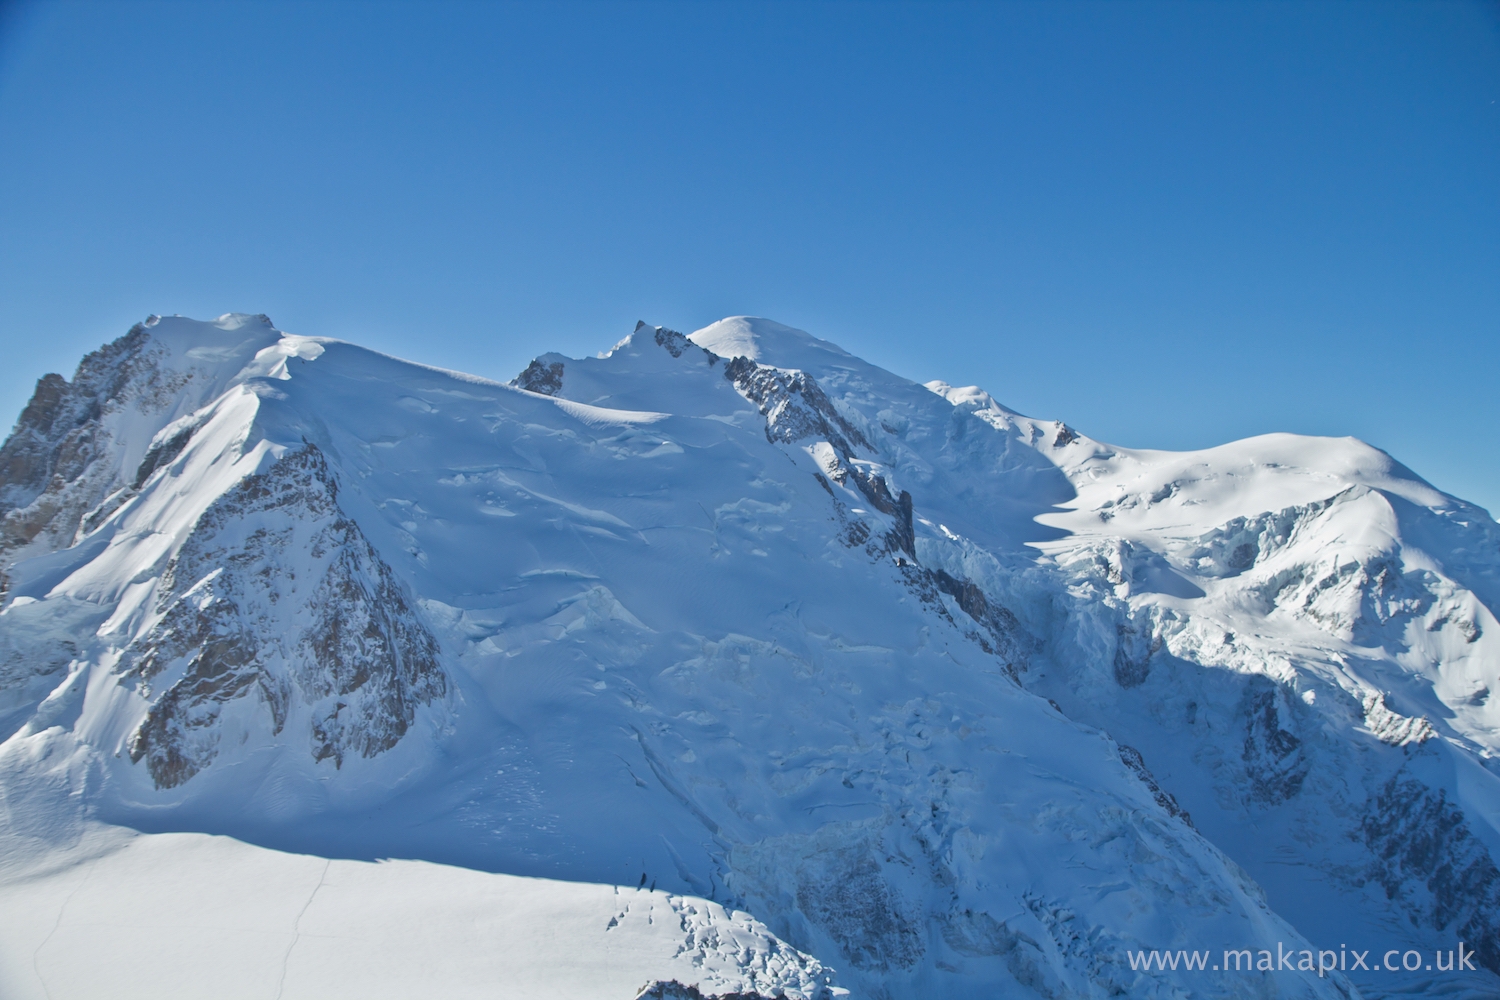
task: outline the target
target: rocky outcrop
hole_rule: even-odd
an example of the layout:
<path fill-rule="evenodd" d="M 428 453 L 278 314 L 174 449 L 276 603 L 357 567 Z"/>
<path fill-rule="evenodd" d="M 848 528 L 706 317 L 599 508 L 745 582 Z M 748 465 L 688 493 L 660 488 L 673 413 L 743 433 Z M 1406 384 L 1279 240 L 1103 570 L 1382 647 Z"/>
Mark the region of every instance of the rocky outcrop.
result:
<path fill-rule="evenodd" d="M 802 371 L 782 369 L 758 364 L 745 357 L 737 357 L 727 362 L 724 375 L 746 398 L 757 405 L 766 419 L 766 438 L 773 443 L 792 443 L 809 438 L 827 441 L 844 457 L 852 454 L 853 446 L 871 447 L 864 435 L 838 412 L 814 378 Z"/>
<path fill-rule="evenodd" d="M 1303 740 L 1282 725 L 1291 710 L 1282 686 L 1262 676 L 1255 676 L 1245 684 L 1240 706 L 1245 732 L 1241 754 L 1248 783 L 1248 793 L 1251 800 L 1269 804 L 1280 803 L 1297 795 L 1308 775 L 1310 764 L 1301 750 Z"/>
<path fill-rule="evenodd" d="M 1434 790 L 1404 771 L 1392 776 L 1369 804 L 1359 831 L 1373 857 L 1365 876 L 1383 888 L 1387 897 L 1403 909 L 1414 924 L 1445 930 L 1452 927 L 1460 940 L 1467 942 L 1479 964 L 1500 974 L 1500 873 L 1487 849 L 1473 834 L 1461 809 L 1447 799 L 1444 789 Z"/>
<path fill-rule="evenodd" d="M 873 451 L 870 441 L 838 411 L 814 378 L 804 372 L 761 365 L 741 356 L 726 363 L 725 377 L 766 416 L 766 438 L 773 443 L 791 444 L 810 440 L 825 442 L 832 452 L 825 463 L 829 479 L 818 474 L 818 482 L 833 496 L 829 478 L 841 485 L 852 484 L 874 509 L 891 518 L 892 526 L 872 542 L 868 524 L 848 517 L 848 512 L 834 495 L 835 511 L 842 525 L 841 537 L 849 547 L 865 546 L 872 555 L 896 555 L 907 586 L 926 604 L 990 653 L 999 656 L 1014 675 L 1014 664 L 1020 660 L 1022 626 L 1010 611 L 989 599 L 976 584 L 943 571 L 926 569 L 917 564 L 913 498 L 905 489 L 894 495 L 884 475 L 854 457 L 854 445 Z M 958 624 L 940 596 L 948 595 L 979 629 Z M 675 333 L 657 328 L 657 342 L 672 352 Z"/>
<path fill-rule="evenodd" d="M 894 524 L 885 539 L 889 550 L 915 558 L 912 498 L 906 491 L 894 496 L 884 476 L 868 469 L 854 460 L 854 445 L 871 451 L 870 441 L 837 410 L 814 378 L 804 372 L 761 365 L 739 356 L 726 364 L 725 376 L 745 398 L 756 404 L 766 419 L 766 438 L 770 442 L 791 444 L 810 439 L 827 443 L 834 451 L 827 475 L 840 484 L 851 482 L 875 509 L 893 518 Z"/>
<path fill-rule="evenodd" d="M 653 338 L 656 344 L 664 349 L 675 358 L 680 358 L 687 348 L 693 345 L 683 333 L 663 327 L 654 327 Z M 647 325 L 642 321 L 638 321 L 636 331 L 644 329 Z M 716 360 L 716 356 L 709 352 L 704 352 L 709 354 L 710 359 Z"/>
<path fill-rule="evenodd" d="M 925 605 L 964 634 L 986 652 L 997 657 L 1013 679 L 1018 679 L 1017 666 L 1025 662 L 1026 633 L 1010 610 L 989 600 L 981 589 L 971 581 L 953 576 L 941 569 L 932 570 L 914 563 L 900 566 L 906 587 Z M 978 628 L 967 625 L 953 615 L 942 598 L 945 594 Z"/>
<path fill-rule="evenodd" d="M 56 373 L 42 377 L 10 436 L 0 448 L 0 563 L 7 568 L 23 550 L 49 552 L 70 545 L 88 513 L 124 485 L 119 468 L 119 452 L 105 423 L 105 416 L 131 403 L 149 412 L 164 409 L 189 377 L 157 366 L 155 349 L 145 326 L 139 323 L 124 336 L 84 357 L 71 382 Z"/>
<path fill-rule="evenodd" d="M 1150 792 L 1158 805 L 1169 814 L 1180 819 L 1189 827 L 1193 827 L 1191 817 L 1187 810 L 1181 807 L 1173 795 L 1161 787 L 1145 764 L 1143 755 L 1137 749 L 1120 743 L 1119 748 L 1120 759 L 1142 782 Z"/>
<path fill-rule="evenodd" d="M 138 324 L 125 336 L 83 357 L 71 383 L 55 372 L 42 377 L 9 438 L 0 449 L 0 512 L 8 513 L 31 505 L 56 478 L 66 482 L 76 479 L 98 453 L 101 443 L 97 439 L 98 421 L 106 409 L 118 403 L 125 387 L 143 368 L 142 352 L 149 339 L 144 327 Z"/>
<path fill-rule="evenodd" d="M 306 716 L 308 751 L 314 759 L 341 766 L 349 754 L 369 758 L 393 747 L 412 725 L 417 709 L 447 692 L 436 641 L 417 616 L 409 595 L 357 526 L 337 505 L 337 483 L 321 451 L 309 444 L 227 492 L 205 512 L 165 573 L 157 601 L 158 618 L 126 650 L 124 682 L 136 684 L 152 705 L 130 742 L 131 759 L 146 764 L 158 788 L 177 787 L 211 764 L 220 750 L 222 714 L 230 703 L 254 695 L 271 734 L 279 734 L 293 716 Z"/>
<path fill-rule="evenodd" d="M 1009 610 L 989 600 L 981 588 L 969 580 L 955 577 L 943 570 L 939 569 L 932 572 L 934 582 L 939 590 L 953 597 L 963 611 L 985 628 L 998 644 L 1003 645 L 1012 642 L 1021 629 L 1020 623 Z"/>
<path fill-rule="evenodd" d="M 1149 629 L 1127 620 L 1117 624 L 1115 651 L 1112 659 L 1113 675 L 1117 683 L 1124 688 L 1138 687 L 1145 682 L 1150 672 L 1150 659 L 1155 650 L 1155 643 Z"/>
<path fill-rule="evenodd" d="M 194 421 L 190 421 L 180 426 L 169 427 L 153 441 L 143 459 L 137 468 L 130 489 L 139 490 L 156 470 L 171 464 L 182 452 L 200 425 Z"/>
<path fill-rule="evenodd" d="M 1423 743 L 1438 736 L 1429 720 L 1424 717 L 1409 717 L 1392 710 L 1386 702 L 1386 695 L 1370 691 L 1362 700 L 1366 728 L 1382 742 L 1392 746 L 1404 746 Z"/>
<path fill-rule="evenodd" d="M 565 365 L 561 362 L 545 363 L 535 358 L 510 384 L 524 390 L 557 397 L 561 393 Z"/>

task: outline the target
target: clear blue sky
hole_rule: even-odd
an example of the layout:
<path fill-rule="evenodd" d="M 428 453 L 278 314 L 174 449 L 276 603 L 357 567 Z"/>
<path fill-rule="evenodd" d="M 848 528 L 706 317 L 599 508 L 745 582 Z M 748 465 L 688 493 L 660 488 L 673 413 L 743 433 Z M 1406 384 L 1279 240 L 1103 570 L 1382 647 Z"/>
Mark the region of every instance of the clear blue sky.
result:
<path fill-rule="evenodd" d="M 902 375 L 982 385 L 1007 404 L 1121 445 L 1185 449 L 1272 430 L 1358 436 L 1386 449 L 1440 487 L 1500 511 L 1500 8 L 1480 3 L 421 3 L 111 3 L 12 4 L 0 19 L 0 408 L 10 420 L 44 370 L 71 372 L 79 356 L 149 313 L 265 312 L 288 331 L 343 337 L 416 360 L 508 379 L 536 353 L 594 354 L 628 332 L 637 317 L 689 331 L 723 315 L 749 313 L 804 327 Z"/>

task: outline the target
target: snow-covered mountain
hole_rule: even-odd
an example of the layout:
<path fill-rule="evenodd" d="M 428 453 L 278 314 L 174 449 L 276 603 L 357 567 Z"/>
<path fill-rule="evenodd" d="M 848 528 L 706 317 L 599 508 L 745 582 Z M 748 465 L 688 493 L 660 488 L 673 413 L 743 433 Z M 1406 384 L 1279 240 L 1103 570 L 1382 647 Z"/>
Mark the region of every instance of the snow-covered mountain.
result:
<path fill-rule="evenodd" d="M 323 994 L 340 981 L 362 996 L 412 993 L 380 970 L 397 955 L 449 974 L 444 995 L 488 994 L 507 967 L 513 996 L 692 995 L 869 997 L 1492 996 L 1500 991 L 1500 627 L 1500 527 L 1361 441 L 1272 435 L 1193 453 L 1127 451 L 1007 409 L 978 388 L 907 382 L 812 336 L 763 319 L 731 318 L 688 336 L 646 324 L 597 359 L 541 355 L 510 386 L 391 358 L 339 341 L 282 334 L 262 315 L 151 319 L 84 360 L 72 381 L 46 375 L 0 454 L 0 737 L 4 909 L 13 932 L 0 939 L 0 991 L 9 996 L 121 993 L 116 954 L 141 962 L 182 935 L 150 935 L 165 879 L 260 900 L 240 925 L 200 900 L 194 933 L 253 924 L 271 959 L 247 948 L 226 995 Z M 1339 954 L 1337 970 L 1216 971 L 1237 950 Z M 442 959 L 484 913 L 498 912 L 494 965 Z M 452 913 L 453 934 L 409 935 L 371 916 L 385 899 L 411 913 Z M 1392 949 L 1422 958 L 1416 969 L 1366 971 Z M 313 918 L 342 943 L 310 958 Z M 526 915 L 560 929 L 541 946 L 525 935 Z M 625 967 L 642 982 L 623 986 L 586 970 Z M 1441 970 L 1461 941 L 1476 969 Z M 1141 970 L 1140 951 L 1173 958 Z"/>

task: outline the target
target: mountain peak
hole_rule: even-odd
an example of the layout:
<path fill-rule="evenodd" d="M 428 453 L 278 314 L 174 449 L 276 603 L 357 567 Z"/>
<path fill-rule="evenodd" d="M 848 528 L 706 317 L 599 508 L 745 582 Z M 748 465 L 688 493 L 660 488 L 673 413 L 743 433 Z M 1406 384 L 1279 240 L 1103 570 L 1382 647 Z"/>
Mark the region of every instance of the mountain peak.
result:
<path fill-rule="evenodd" d="M 785 368 L 810 368 L 835 358 L 852 359 L 852 355 L 835 344 L 815 337 L 807 332 L 761 317 L 736 316 L 723 319 L 692 333 L 688 339 L 722 357 L 730 358 L 743 356 L 757 362 Z"/>

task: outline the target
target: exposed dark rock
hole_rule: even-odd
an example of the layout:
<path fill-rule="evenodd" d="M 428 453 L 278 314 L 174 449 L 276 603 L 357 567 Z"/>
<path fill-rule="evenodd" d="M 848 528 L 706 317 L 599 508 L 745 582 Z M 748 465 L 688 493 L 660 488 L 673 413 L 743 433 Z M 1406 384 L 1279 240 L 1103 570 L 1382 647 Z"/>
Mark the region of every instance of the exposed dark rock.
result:
<path fill-rule="evenodd" d="M 675 358 L 680 358 L 688 347 L 693 346 L 686 336 L 676 331 L 663 327 L 656 327 L 654 334 L 655 343 L 665 349 Z M 638 329 L 645 324 L 638 323 Z"/>
<path fill-rule="evenodd" d="M 160 347 L 154 346 L 143 324 L 137 324 L 123 337 L 83 357 L 71 383 L 55 373 L 43 376 L 0 453 L 0 567 L 11 562 L 18 550 L 40 544 L 46 552 L 70 545 L 86 516 L 114 492 L 129 485 L 122 481 L 117 450 L 100 418 L 130 403 L 149 413 L 166 408 L 192 376 L 156 365 Z"/>
<path fill-rule="evenodd" d="M 1389 707 L 1385 694 L 1369 693 L 1363 700 L 1364 722 L 1369 732 L 1382 742 L 1392 746 L 1405 746 L 1418 744 L 1437 737 L 1437 732 L 1428 719 L 1420 716 L 1414 717 L 1403 715 Z"/>
<path fill-rule="evenodd" d="M 67 481 L 76 478 L 93 457 L 98 418 L 113 404 L 117 404 L 126 384 L 149 362 L 141 356 L 150 337 L 139 323 L 123 337 L 83 357 L 71 383 L 58 374 L 48 374 L 39 380 L 33 395 L 0 452 L 0 515 L 32 504 L 55 477 Z"/>
<path fill-rule="evenodd" d="M 981 589 L 971 581 L 954 577 L 940 569 L 932 572 L 934 582 L 939 590 L 952 596 L 964 611 L 987 630 L 994 642 L 997 652 L 1014 654 L 1016 641 L 1022 630 L 1020 623 L 1008 609 L 989 600 Z"/>
<path fill-rule="evenodd" d="M 759 365 L 747 358 L 737 356 L 726 364 L 725 375 L 747 399 L 756 404 L 767 418 L 766 437 L 774 443 L 791 443 L 811 437 L 828 441 L 842 455 L 851 455 L 853 444 L 870 449 L 870 444 L 860 431 L 839 414 L 816 381 L 806 373 Z"/>
<path fill-rule="evenodd" d="M 787 444 L 813 437 L 828 442 L 839 456 L 837 468 L 828 471 L 839 484 L 851 482 L 874 509 L 893 518 L 894 523 L 877 543 L 871 543 L 871 528 L 865 521 L 850 518 L 825 477 L 817 473 L 818 482 L 833 497 L 835 509 L 842 526 L 841 539 L 850 548 L 864 546 L 873 554 L 894 553 L 906 584 L 918 598 L 978 643 L 986 652 L 1000 657 L 1011 677 L 1016 678 L 1015 664 L 1020 661 L 1020 624 L 1010 611 L 989 601 L 978 586 L 940 570 L 935 573 L 919 566 L 916 561 L 913 499 L 907 490 L 894 496 L 885 478 L 853 458 L 852 442 L 870 450 L 869 441 L 838 412 L 816 381 L 805 373 L 756 364 L 743 356 L 726 363 L 725 377 L 766 416 L 766 439 Z M 982 629 L 967 629 L 954 620 L 939 595 L 947 593 Z M 657 328 L 658 343 L 672 332 Z"/>
<path fill-rule="evenodd" d="M 520 375 L 512 381 L 512 385 L 528 391 L 554 396 L 561 392 L 564 372 L 564 365 L 561 361 L 544 364 L 538 359 L 534 359 Z"/>
<path fill-rule="evenodd" d="M 1151 793 L 1158 805 L 1171 815 L 1180 819 L 1189 827 L 1193 827 L 1191 817 L 1187 810 L 1181 807 L 1172 795 L 1161 787 L 1145 764 L 1142 754 L 1134 748 L 1120 743 L 1119 750 L 1121 761 L 1136 774 Z"/>
<path fill-rule="evenodd" d="M 865 545 L 871 537 L 871 531 L 869 526 L 865 521 L 857 519 L 845 519 L 842 536 L 842 541 L 848 547 L 853 548 Z"/>
<path fill-rule="evenodd" d="M 996 656 L 1003 664 L 1008 675 L 1019 683 L 1017 665 L 1024 663 L 1025 633 L 1019 622 L 1009 610 L 988 600 L 980 589 L 970 581 L 954 577 L 941 570 L 933 571 L 914 563 L 904 563 L 900 568 L 905 585 L 924 605 L 964 633 L 987 653 Z M 982 629 L 967 628 L 953 618 L 942 599 L 942 594 L 948 594 Z"/>
<path fill-rule="evenodd" d="M 1471 644 L 1477 641 L 1482 635 L 1482 627 L 1468 615 L 1457 611 L 1452 611 L 1437 617 L 1428 625 L 1427 630 L 1431 632 L 1436 632 L 1449 625 L 1454 626 L 1464 638 L 1465 642 Z"/>
<path fill-rule="evenodd" d="M 922 601 L 977 642 L 987 652 L 1001 657 L 1013 678 L 1019 655 L 1020 623 L 1010 611 L 989 601 L 977 585 L 939 570 L 934 573 L 916 564 L 913 499 L 907 490 L 893 496 L 885 477 L 852 458 L 851 440 L 870 448 L 863 435 L 840 415 L 815 381 L 805 373 L 759 365 L 742 356 L 728 361 L 724 376 L 767 417 L 766 436 L 772 442 L 792 443 L 810 437 L 827 441 L 839 455 L 838 467 L 829 474 L 840 484 L 852 482 L 874 509 L 893 518 L 894 524 L 882 537 L 883 549 L 871 540 L 871 528 L 865 521 L 850 518 L 823 474 L 814 474 L 820 485 L 831 495 L 842 527 L 841 539 L 849 547 L 867 546 L 871 554 L 896 553 L 906 584 Z M 982 630 L 965 629 L 955 622 L 940 598 L 946 592 Z M 672 343 L 673 332 L 657 328 L 658 342 Z"/>
<path fill-rule="evenodd" d="M 1121 687 L 1132 688 L 1141 685 L 1149 677 L 1151 649 L 1148 637 L 1131 624 L 1122 623 L 1117 626 L 1117 639 L 1113 662 L 1114 677 Z"/>
<path fill-rule="evenodd" d="M 169 464 L 179 456 L 198 428 L 194 425 L 189 425 L 178 430 L 166 439 L 153 443 L 137 469 L 131 488 L 138 491 L 155 470 Z"/>
<path fill-rule="evenodd" d="M 894 497 L 884 477 L 867 471 L 852 459 L 854 443 L 869 450 L 871 446 L 861 432 L 840 415 L 816 381 L 805 373 L 761 365 L 739 356 L 726 363 L 725 375 L 747 399 L 756 404 L 766 419 L 766 437 L 774 443 L 792 443 L 809 438 L 826 440 L 841 458 L 838 469 L 830 472 L 840 484 L 850 480 L 875 509 L 894 518 L 896 523 L 886 537 L 890 552 L 902 552 L 915 560 L 915 538 L 912 520 L 912 498 L 905 491 Z"/>
<path fill-rule="evenodd" d="M 92 415 L 90 408 L 75 406 L 73 387 L 60 374 L 48 373 L 38 380 L 33 395 L 22 412 L 16 426 L 0 451 L 0 503 L 8 509 L 29 503 L 45 484 L 50 472 L 57 438 L 87 422 Z"/>
<path fill-rule="evenodd" d="M 273 734 L 285 727 L 294 697 L 312 708 L 310 755 L 341 765 L 348 753 L 370 758 L 397 744 L 412 723 L 417 708 L 447 691 L 435 640 L 417 617 L 403 588 L 357 527 L 337 506 L 337 483 L 320 451 L 311 445 L 284 457 L 267 472 L 247 478 L 208 508 L 166 572 L 158 604 L 162 618 L 127 650 L 125 678 L 138 681 L 153 704 L 129 744 L 132 761 L 145 760 L 158 787 L 178 786 L 209 765 L 218 753 L 220 714 L 226 703 L 256 692 L 268 713 Z M 284 553 L 293 545 L 304 546 L 322 566 L 317 579 L 300 580 L 285 568 Z M 183 675 L 160 693 L 151 691 L 153 681 L 186 658 Z"/>
<path fill-rule="evenodd" d="M 913 523 L 913 502 L 909 493 L 903 490 L 898 497 L 893 497 L 883 476 L 867 473 L 859 466 L 850 462 L 848 466 L 848 477 L 876 509 L 894 518 L 896 523 L 885 537 L 890 551 L 902 551 L 915 560 L 915 537 Z"/>
<path fill-rule="evenodd" d="M 1414 923 L 1444 930 L 1451 926 L 1475 953 L 1476 962 L 1500 975 L 1500 873 L 1485 846 L 1473 835 L 1459 806 L 1447 801 L 1445 789 L 1433 789 L 1402 772 L 1391 777 L 1370 804 L 1359 829 L 1374 858 L 1365 875 L 1384 889 L 1388 898 L 1399 903 Z"/>
<path fill-rule="evenodd" d="M 1240 707 L 1246 730 L 1242 752 L 1252 800 L 1273 804 L 1292 798 L 1300 791 L 1311 765 L 1301 751 L 1301 738 L 1282 727 L 1282 715 L 1290 712 L 1281 686 L 1264 677 L 1252 677 L 1246 685 Z"/>
<path fill-rule="evenodd" d="M 636 1000 L 778 1000 L 779 996 L 771 996 L 753 991 L 746 992 L 736 991 L 724 993 L 704 993 L 695 985 L 683 984 L 676 980 L 658 981 L 648 985 L 637 995 Z"/>

